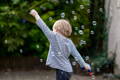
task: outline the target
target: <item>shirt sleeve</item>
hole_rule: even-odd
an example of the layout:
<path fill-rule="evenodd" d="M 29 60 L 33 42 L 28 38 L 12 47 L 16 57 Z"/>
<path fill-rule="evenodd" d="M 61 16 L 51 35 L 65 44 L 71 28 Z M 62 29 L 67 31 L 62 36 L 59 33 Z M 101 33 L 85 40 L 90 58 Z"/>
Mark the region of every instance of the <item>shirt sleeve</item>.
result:
<path fill-rule="evenodd" d="M 72 43 L 71 39 L 68 47 L 69 47 L 69 50 L 71 54 L 80 65 L 82 67 L 84 67 L 86 63 L 85 62 L 80 54 L 76 48 L 73 42 Z"/>
<path fill-rule="evenodd" d="M 36 23 L 38 26 L 46 36 L 50 42 L 51 40 L 52 42 L 52 39 L 54 35 L 53 30 L 52 32 L 40 17 L 36 22 Z"/>

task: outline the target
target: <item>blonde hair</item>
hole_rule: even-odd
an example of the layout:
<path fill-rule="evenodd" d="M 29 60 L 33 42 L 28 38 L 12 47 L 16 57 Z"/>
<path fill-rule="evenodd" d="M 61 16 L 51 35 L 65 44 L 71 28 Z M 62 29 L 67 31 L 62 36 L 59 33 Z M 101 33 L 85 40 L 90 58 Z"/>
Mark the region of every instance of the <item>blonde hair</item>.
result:
<path fill-rule="evenodd" d="M 67 20 L 61 19 L 59 20 L 58 20 L 54 23 L 53 28 L 54 29 L 63 35 L 67 37 L 71 35 L 72 31 L 71 25 L 70 24 Z"/>

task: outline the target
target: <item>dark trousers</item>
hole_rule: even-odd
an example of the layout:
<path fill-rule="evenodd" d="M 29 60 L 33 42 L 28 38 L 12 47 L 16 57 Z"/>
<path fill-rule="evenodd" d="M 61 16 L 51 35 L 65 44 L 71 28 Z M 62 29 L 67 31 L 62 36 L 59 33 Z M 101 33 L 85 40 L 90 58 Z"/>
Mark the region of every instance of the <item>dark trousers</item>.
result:
<path fill-rule="evenodd" d="M 56 69 L 56 80 L 70 80 L 72 73 L 70 72 L 66 72 L 62 70 Z"/>

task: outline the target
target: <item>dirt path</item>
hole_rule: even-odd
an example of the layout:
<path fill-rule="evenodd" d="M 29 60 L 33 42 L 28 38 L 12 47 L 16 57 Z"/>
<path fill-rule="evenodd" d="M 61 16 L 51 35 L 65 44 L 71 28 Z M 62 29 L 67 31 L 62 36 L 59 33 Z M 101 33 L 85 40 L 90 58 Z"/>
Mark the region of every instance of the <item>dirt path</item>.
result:
<path fill-rule="evenodd" d="M 47 71 L 42 71 L 44 70 L 40 71 L 21 71 L 17 72 L 19 71 L 15 72 L 0 72 L 0 80 L 55 80 L 55 72 L 53 70 Z M 71 80 L 91 80 L 90 77 L 86 76 L 82 76 L 73 74 Z M 97 79 L 95 80 L 104 80 L 102 78 L 97 76 Z"/>

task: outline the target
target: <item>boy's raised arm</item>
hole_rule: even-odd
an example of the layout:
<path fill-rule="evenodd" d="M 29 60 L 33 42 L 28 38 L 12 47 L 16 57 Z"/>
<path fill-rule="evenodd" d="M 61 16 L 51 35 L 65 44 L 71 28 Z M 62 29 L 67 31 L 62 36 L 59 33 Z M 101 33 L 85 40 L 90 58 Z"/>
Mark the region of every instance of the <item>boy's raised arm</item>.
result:
<path fill-rule="evenodd" d="M 48 27 L 38 14 L 36 10 L 32 9 L 30 12 L 30 16 L 31 14 L 34 18 L 35 16 L 36 22 L 36 23 L 39 27 L 44 33 L 47 37 L 49 41 L 50 40 L 51 41 L 53 34 L 53 33 Z"/>

